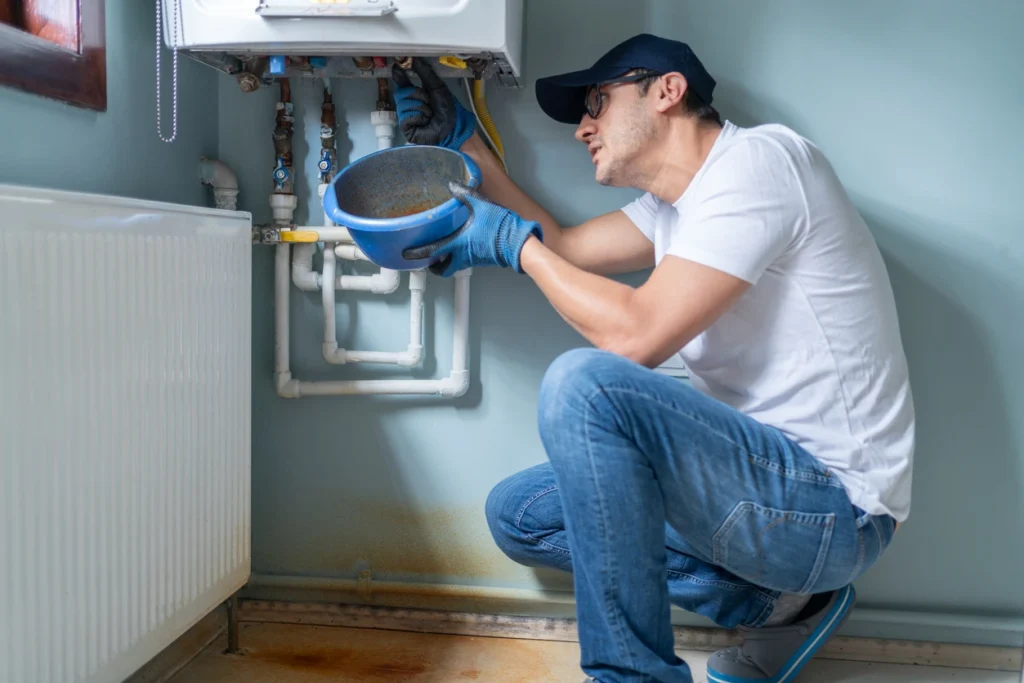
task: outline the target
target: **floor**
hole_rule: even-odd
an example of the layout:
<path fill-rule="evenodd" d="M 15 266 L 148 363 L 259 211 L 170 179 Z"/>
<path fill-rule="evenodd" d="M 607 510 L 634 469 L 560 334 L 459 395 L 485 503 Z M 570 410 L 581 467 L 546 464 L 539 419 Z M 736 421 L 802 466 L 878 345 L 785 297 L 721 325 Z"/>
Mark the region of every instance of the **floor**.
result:
<path fill-rule="evenodd" d="M 169 683 L 327 683 L 471 683 L 580 683 L 584 679 L 578 665 L 579 650 L 576 643 L 447 636 L 347 628 L 243 623 L 240 635 L 241 654 L 225 655 L 226 639 L 215 642 L 173 678 Z M 808 665 L 798 679 L 806 683 L 925 683 L 949 681 L 979 683 L 1018 683 L 1017 674 L 930 667 L 888 665 L 818 660 Z M 695 683 L 704 683 L 707 653 L 684 652 L 679 654 L 692 666 Z"/>

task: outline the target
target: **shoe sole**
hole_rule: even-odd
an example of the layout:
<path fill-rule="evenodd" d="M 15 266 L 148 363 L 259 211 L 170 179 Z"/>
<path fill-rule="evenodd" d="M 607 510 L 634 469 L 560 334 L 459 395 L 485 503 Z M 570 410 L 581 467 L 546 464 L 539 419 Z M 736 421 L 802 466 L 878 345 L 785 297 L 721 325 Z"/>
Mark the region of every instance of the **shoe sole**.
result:
<path fill-rule="evenodd" d="M 737 677 L 721 673 L 709 667 L 707 673 L 709 683 L 787 683 L 793 680 L 800 671 L 828 639 L 844 622 L 854 602 L 855 593 L 852 586 L 845 586 L 830 610 L 808 637 L 802 646 L 784 664 L 779 673 L 772 677 L 758 678 Z"/>

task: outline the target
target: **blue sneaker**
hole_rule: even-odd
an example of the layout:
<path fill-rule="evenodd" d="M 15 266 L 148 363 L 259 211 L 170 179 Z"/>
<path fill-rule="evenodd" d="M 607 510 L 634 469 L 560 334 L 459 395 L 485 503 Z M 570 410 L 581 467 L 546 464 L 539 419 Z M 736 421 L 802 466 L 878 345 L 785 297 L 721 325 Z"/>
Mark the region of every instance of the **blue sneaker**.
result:
<path fill-rule="evenodd" d="M 741 646 L 727 648 L 714 653 L 708 660 L 707 675 L 709 683 L 790 683 L 821 648 L 845 622 L 855 601 L 856 595 L 852 586 L 847 586 L 834 592 L 828 602 L 821 610 L 805 619 L 787 625 L 757 628 L 739 627 L 745 636 Z"/>

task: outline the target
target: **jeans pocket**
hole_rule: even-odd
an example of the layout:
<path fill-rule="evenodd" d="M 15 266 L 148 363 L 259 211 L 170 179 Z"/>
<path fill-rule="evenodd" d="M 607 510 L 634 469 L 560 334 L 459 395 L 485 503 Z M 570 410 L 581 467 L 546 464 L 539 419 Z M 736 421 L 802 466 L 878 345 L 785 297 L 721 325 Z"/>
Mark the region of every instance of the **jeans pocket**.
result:
<path fill-rule="evenodd" d="M 829 551 L 835 524 L 835 513 L 808 513 L 768 508 L 749 501 L 744 501 L 737 504 L 716 532 L 713 539 L 713 562 L 742 578 L 764 588 L 786 592 L 806 593 L 812 590 L 820 575 Z"/>

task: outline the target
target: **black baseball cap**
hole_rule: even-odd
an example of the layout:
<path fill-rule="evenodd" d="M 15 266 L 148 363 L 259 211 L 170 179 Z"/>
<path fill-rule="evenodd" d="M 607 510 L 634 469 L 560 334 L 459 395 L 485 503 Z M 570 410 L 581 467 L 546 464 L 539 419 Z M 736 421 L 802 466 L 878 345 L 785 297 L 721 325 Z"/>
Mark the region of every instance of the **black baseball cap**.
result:
<path fill-rule="evenodd" d="M 536 96 L 541 109 L 554 120 L 564 123 L 578 124 L 586 111 L 585 98 L 588 87 L 614 79 L 636 69 L 646 69 L 660 73 L 679 72 L 687 79 L 688 88 L 710 106 L 712 100 L 712 93 L 716 83 L 687 44 L 645 33 L 637 35 L 615 46 L 588 69 L 542 78 L 536 82 Z"/>

